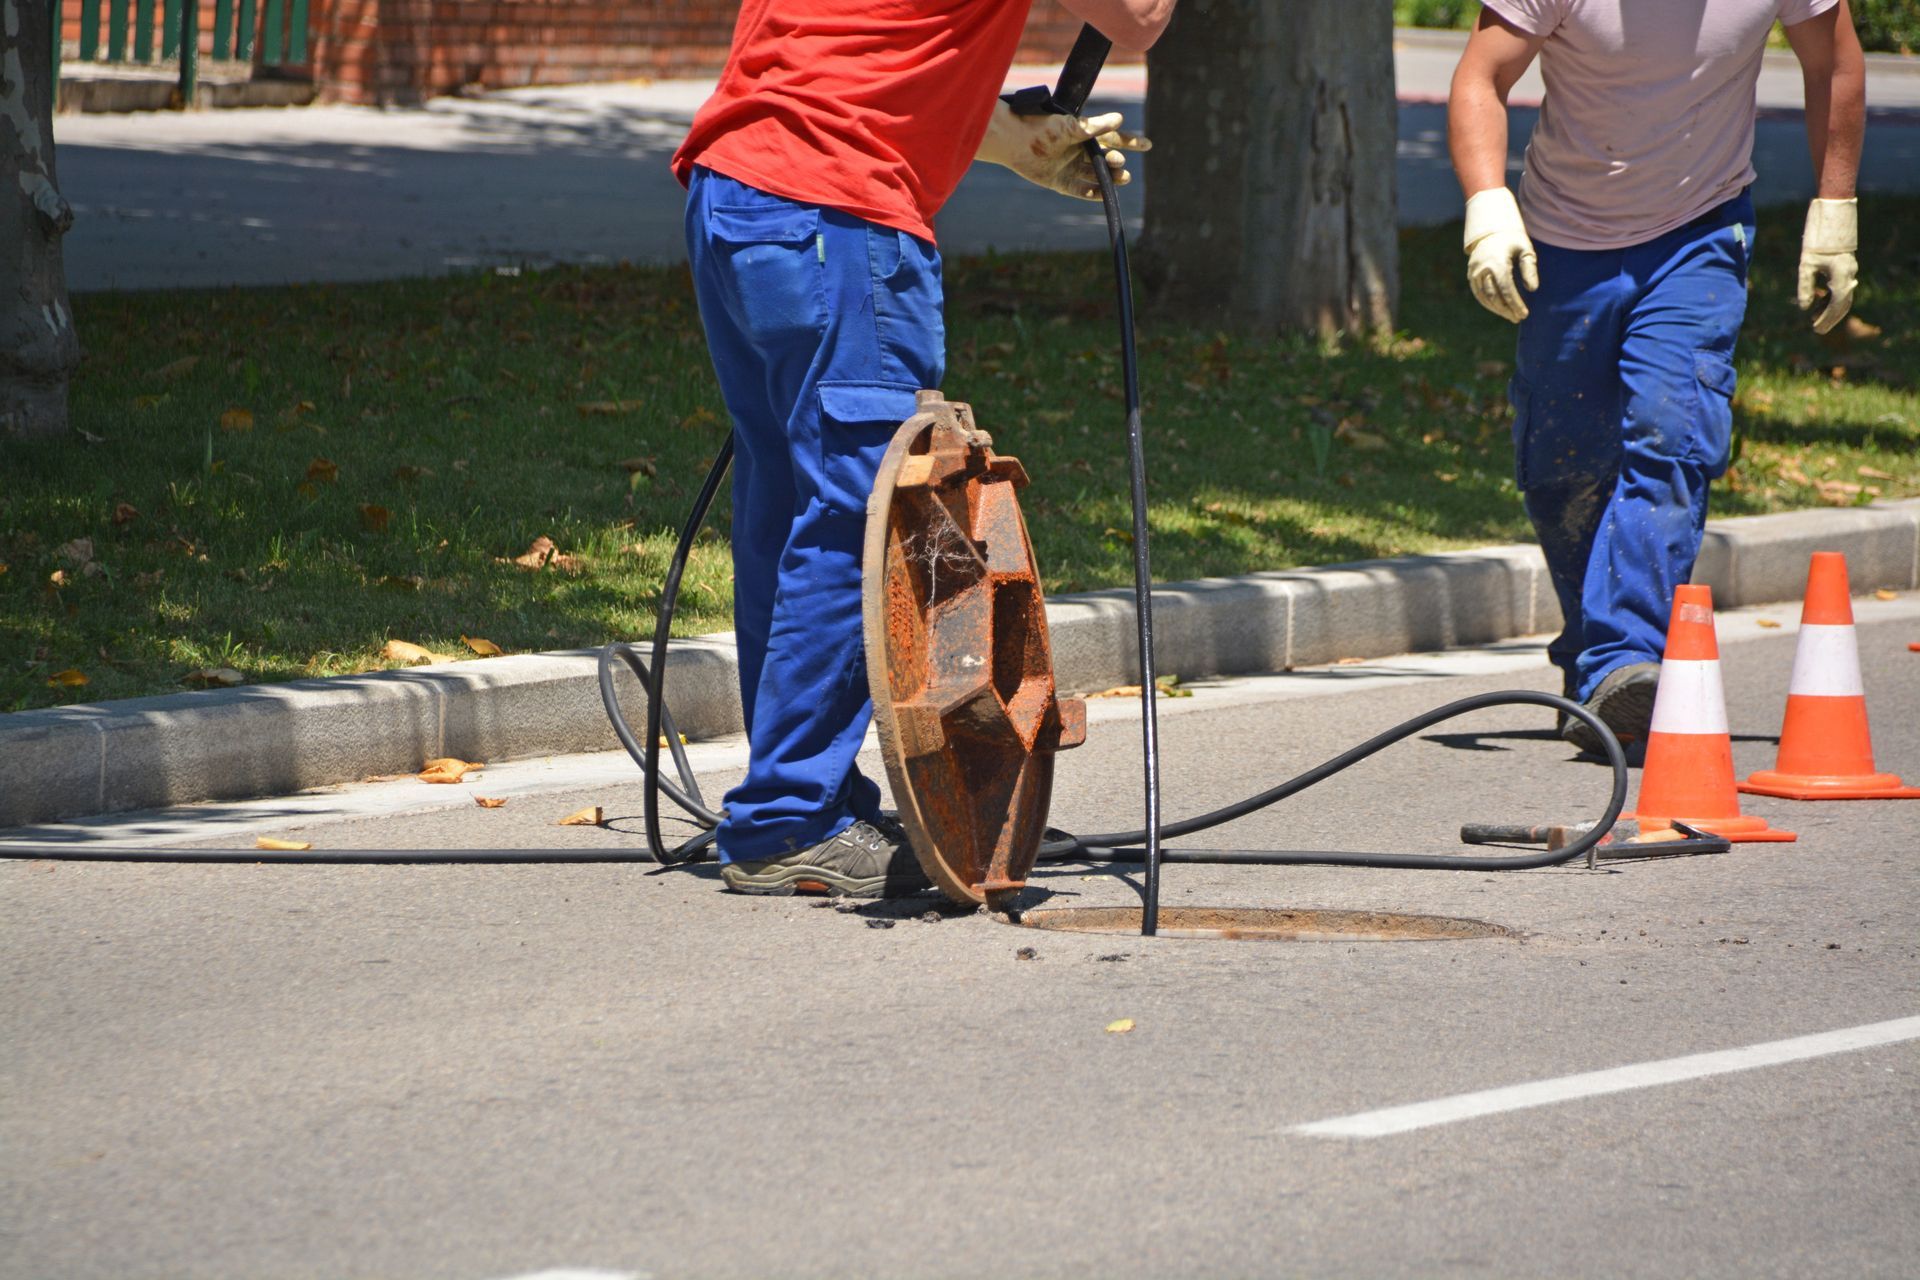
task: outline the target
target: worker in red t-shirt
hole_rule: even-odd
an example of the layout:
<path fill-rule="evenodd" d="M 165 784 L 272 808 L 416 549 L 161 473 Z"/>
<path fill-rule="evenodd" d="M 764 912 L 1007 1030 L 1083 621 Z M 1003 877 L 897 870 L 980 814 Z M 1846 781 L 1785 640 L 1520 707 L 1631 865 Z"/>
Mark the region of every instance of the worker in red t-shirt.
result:
<path fill-rule="evenodd" d="M 1146 150 L 1145 139 L 1121 131 L 1121 116 L 1019 118 L 998 98 L 1032 0 L 745 0 L 725 70 L 672 163 L 689 192 L 685 230 L 699 307 L 735 436 L 733 499 L 734 612 L 750 761 L 745 779 L 727 795 L 717 841 L 725 882 L 733 891 L 788 895 L 804 888 L 869 898 L 928 887 L 900 827 L 881 816 L 878 789 L 853 763 L 872 713 L 862 643 L 861 560 L 866 502 L 883 452 L 901 422 L 915 413 L 915 391 L 940 386 L 945 368 L 941 270 L 931 222 L 974 158 L 997 163 L 1064 195 L 1098 199 L 1097 178 L 1082 143 L 1098 137 L 1117 180 L 1125 181 L 1123 150 Z M 1145 50 L 1163 30 L 1174 0 L 1061 0 L 1122 49 Z"/>

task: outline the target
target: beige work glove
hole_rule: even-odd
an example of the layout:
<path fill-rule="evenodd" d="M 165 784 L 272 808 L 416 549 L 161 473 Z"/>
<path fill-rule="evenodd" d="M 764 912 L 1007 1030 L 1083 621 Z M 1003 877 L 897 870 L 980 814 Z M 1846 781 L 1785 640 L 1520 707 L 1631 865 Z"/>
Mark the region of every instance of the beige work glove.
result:
<path fill-rule="evenodd" d="M 1857 277 L 1857 200 L 1852 198 L 1841 200 L 1816 198 L 1810 202 L 1804 228 L 1802 249 L 1798 270 L 1797 302 L 1801 310 L 1811 309 L 1817 301 L 1816 284 L 1823 276 L 1827 293 L 1826 306 L 1812 319 L 1815 332 L 1825 335 L 1849 313 Z"/>
<path fill-rule="evenodd" d="M 1088 200 L 1101 199 L 1097 176 L 1083 143 L 1097 138 L 1116 186 L 1130 181 L 1122 151 L 1145 152 L 1152 145 L 1145 136 L 1121 130 L 1124 117 L 1118 112 L 1085 118 L 1063 115 L 1019 116 L 1005 101 L 996 101 L 987 131 L 975 159 L 1007 167 L 1033 183 L 1065 195 Z"/>
<path fill-rule="evenodd" d="M 1490 311 L 1516 324 L 1530 314 L 1521 294 L 1522 284 L 1528 292 L 1538 288 L 1537 255 L 1525 229 L 1515 197 L 1507 187 L 1484 190 L 1470 197 L 1466 205 L 1464 247 L 1469 256 L 1468 271 L 1470 287 L 1477 300 Z"/>

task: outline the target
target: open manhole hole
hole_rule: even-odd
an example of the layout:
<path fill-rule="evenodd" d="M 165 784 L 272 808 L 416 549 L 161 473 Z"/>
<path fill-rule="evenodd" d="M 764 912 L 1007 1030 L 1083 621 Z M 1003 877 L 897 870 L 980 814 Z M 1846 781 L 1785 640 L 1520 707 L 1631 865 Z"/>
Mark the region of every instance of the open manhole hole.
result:
<path fill-rule="evenodd" d="M 1268 908 L 1173 907 L 1159 911 L 1158 933 L 1160 937 L 1284 941 L 1429 941 L 1519 937 L 1516 931 L 1488 922 L 1464 918 L 1385 912 Z M 1139 907 L 1042 908 L 1023 913 L 1017 922 L 1023 927 L 1056 931 L 1108 934 L 1140 934 L 1142 913 Z"/>

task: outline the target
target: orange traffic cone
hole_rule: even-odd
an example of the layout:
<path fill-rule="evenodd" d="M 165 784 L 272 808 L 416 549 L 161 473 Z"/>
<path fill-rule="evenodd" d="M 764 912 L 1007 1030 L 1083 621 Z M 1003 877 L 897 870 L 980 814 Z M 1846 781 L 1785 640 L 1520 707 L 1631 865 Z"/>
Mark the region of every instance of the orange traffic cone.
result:
<path fill-rule="evenodd" d="M 1836 552 L 1815 552 L 1812 557 L 1797 647 L 1775 769 L 1754 773 L 1737 787 L 1741 792 L 1803 800 L 1830 799 L 1920 798 L 1920 789 L 1905 786 L 1897 775 L 1875 771 L 1844 556 Z"/>
<path fill-rule="evenodd" d="M 1796 840 L 1795 833 L 1771 829 L 1764 819 L 1740 814 L 1709 588 L 1704 585 L 1681 585 L 1676 592 L 1650 728 L 1639 796 L 1634 813 L 1624 815 L 1655 829 L 1679 820 L 1734 842 L 1776 842 Z"/>

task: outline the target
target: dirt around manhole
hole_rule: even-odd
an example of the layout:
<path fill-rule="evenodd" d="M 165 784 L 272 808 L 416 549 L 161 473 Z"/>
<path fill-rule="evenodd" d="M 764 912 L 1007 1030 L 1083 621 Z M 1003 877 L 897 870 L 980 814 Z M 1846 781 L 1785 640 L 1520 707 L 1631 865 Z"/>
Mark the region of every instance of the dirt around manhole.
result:
<path fill-rule="evenodd" d="M 1179 907 L 1160 910 L 1157 936 L 1172 938 L 1291 941 L 1431 941 L 1519 937 L 1517 932 L 1500 925 L 1472 919 L 1398 913 L 1307 909 Z M 1140 934 L 1142 912 L 1139 907 L 1042 908 L 1023 913 L 1016 922 L 1024 928 L 1102 934 Z"/>

